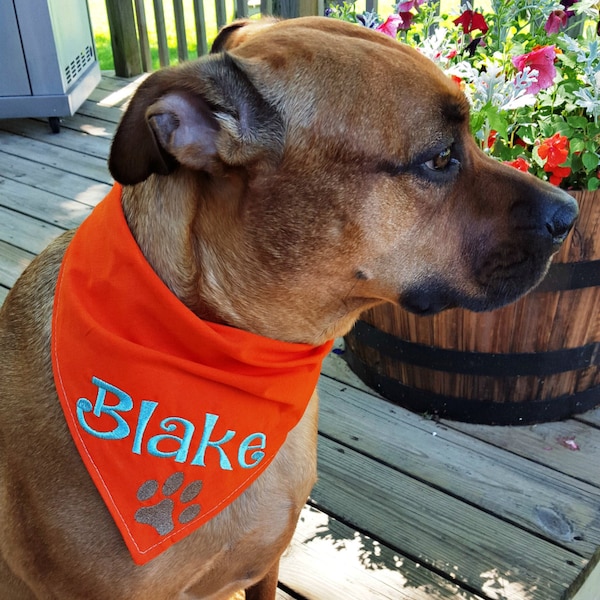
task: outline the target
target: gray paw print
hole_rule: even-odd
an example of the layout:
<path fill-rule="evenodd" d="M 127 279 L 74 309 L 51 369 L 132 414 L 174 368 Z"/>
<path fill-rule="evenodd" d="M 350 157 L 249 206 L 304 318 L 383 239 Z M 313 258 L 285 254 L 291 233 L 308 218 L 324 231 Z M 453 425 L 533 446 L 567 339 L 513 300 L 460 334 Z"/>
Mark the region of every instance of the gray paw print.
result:
<path fill-rule="evenodd" d="M 174 517 L 176 500 L 172 498 L 181 488 L 184 482 L 184 473 L 176 472 L 165 480 L 160 493 L 164 497 L 154 504 L 142 507 L 137 510 L 134 517 L 138 523 L 147 524 L 155 528 L 159 535 L 167 535 L 175 529 Z M 137 499 L 141 502 L 147 501 L 158 495 L 159 487 L 159 482 L 155 480 L 148 480 L 141 485 L 137 493 Z M 202 481 L 196 480 L 188 484 L 181 492 L 179 496 L 179 503 L 190 503 L 198 497 L 202 487 Z M 197 517 L 201 509 L 200 503 L 188 504 L 179 514 L 176 521 L 181 524 L 187 524 Z"/>

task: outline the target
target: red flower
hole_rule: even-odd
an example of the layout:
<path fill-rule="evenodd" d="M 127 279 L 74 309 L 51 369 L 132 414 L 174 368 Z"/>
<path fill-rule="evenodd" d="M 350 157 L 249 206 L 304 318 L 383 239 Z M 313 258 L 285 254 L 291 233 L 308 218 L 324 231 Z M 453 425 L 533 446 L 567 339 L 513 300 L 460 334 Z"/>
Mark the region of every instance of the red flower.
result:
<path fill-rule="evenodd" d="M 546 161 L 543 168 L 545 172 L 549 173 L 549 182 L 555 185 L 559 185 L 563 179 L 571 174 L 571 168 L 562 164 L 567 160 L 569 153 L 569 142 L 567 138 L 558 133 L 543 141 L 538 148 L 538 154 L 541 159 Z"/>
<path fill-rule="evenodd" d="M 465 85 L 462 79 L 459 77 L 455 75 L 451 75 L 450 77 L 453 82 L 462 90 L 464 89 Z"/>
<path fill-rule="evenodd" d="M 487 148 L 491 148 L 494 144 L 496 140 L 498 133 L 496 130 L 491 130 L 488 136 L 486 144 Z"/>
<path fill-rule="evenodd" d="M 549 176 L 549 182 L 557 186 L 561 183 L 563 179 L 571 174 L 571 167 L 555 167 Z M 546 170 L 545 166 L 544 168 L 545 172 Z"/>
<path fill-rule="evenodd" d="M 482 14 L 471 10 L 465 10 L 458 18 L 453 21 L 455 25 L 461 25 L 464 33 L 466 34 L 478 29 L 485 34 L 489 29 Z"/>
<path fill-rule="evenodd" d="M 530 167 L 529 163 L 522 157 L 519 157 L 512 161 L 506 161 L 505 164 L 524 172 L 528 172 Z"/>
<path fill-rule="evenodd" d="M 546 160 L 546 166 L 557 167 L 567 160 L 569 152 L 569 142 L 567 138 L 559 133 L 555 133 L 552 137 L 542 141 L 538 149 L 538 154 L 542 160 Z"/>
<path fill-rule="evenodd" d="M 535 94 L 541 90 L 550 87 L 553 83 L 556 76 L 556 70 L 554 66 L 554 62 L 556 58 L 556 50 L 554 45 L 537 48 L 528 53 L 514 57 L 513 64 L 519 71 L 523 71 L 527 66 L 538 71 L 537 81 L 531 84 L 528 89 L 528 93 Z"/>

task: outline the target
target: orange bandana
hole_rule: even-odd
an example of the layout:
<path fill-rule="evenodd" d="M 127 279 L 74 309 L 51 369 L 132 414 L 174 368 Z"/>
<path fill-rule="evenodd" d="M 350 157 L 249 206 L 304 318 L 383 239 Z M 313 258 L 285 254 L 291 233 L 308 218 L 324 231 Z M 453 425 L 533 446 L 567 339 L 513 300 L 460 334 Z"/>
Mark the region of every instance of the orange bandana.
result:
<path fill-rule="evenodd" d="M 129 230 L 121 206 L 121 187 L 117 185 L 82 224 L 68 248 L 58 278 L 53 317 L 52 356 L 55 382 L 64 414 L 81 457 L 120 530 L 136 564 L 144 564 L 199 527 L 237 498 L 270 464 L 293 427 L 299 422 L 317 383 L 322 360 L 331 348 L 331 342 L 319 347 L 276 341 L 233 328 L 200 320 L 171 293 L 147 263 Z"/>

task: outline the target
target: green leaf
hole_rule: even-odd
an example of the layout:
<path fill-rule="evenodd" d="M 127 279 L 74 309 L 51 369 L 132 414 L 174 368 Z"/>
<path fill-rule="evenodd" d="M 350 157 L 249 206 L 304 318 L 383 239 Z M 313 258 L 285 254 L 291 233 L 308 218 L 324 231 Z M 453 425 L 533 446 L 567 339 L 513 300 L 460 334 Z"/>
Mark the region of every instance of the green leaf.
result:
<path fill-rule="evenodd" d="M 588 182 L 587 189 L 590 191 L 595 191 L 599 189 L 600 189 L 600 180 L 596 177 L 591 177 Z"/>
<path fill-rule="evenodd" d="M 579 138 L 574 138 L 570 140 L 570 148 L 571 152 L 575 153 L 583 151 L 585 147 L 585 143 L 583 139 Z"/>
<path fill-rule="evenodd" d="M 571 116 L 566 119 L 568 124 L 572 127 L 578 129 L 585 129 L 588 123 L 588 119 L 586 117 L 575 115 L 577 116 Z"/>
<path fill-rule="evenodd" d="M 594 153 L 588 152 L 582 153 L 582 160 L 583 164 L 587 171 L 591 171 L 597 168 L 600 162 L 600 158 Z"/>

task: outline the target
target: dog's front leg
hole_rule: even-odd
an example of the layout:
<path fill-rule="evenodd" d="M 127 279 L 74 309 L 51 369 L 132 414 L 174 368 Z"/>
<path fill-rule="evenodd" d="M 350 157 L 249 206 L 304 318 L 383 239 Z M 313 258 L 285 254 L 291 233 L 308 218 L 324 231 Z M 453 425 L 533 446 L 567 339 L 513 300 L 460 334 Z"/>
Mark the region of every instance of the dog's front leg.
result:
<path fill-rule="evenodd" d="M 246 600 L 275 600 L 278 580 L 279 566 L 279 558 L 272 566 L 264 577 L 258 582 L 246 590 Z"/>

